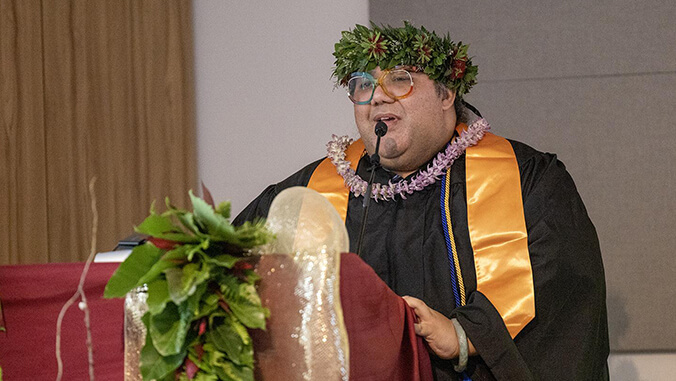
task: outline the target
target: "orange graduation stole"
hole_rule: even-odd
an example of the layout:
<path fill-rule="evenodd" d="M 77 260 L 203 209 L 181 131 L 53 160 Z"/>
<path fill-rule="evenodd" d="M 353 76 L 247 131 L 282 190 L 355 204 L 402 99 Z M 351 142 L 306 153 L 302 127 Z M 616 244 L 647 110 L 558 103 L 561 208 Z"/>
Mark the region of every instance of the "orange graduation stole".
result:
<path fill-rule="evenodd" d="M 523 207 L 519 168 L 511 145 L 506 139 L 486 132 L 483 139 L 476 145 L 466 149 L 466 180 L 468 227 L 473 251 L 478 291 L 488 298 L 500 314 L 512 338 L 516 336 L 535 316 L 534 290 Z M 345 221 L 349 196 L 349 191 L 329 158 L 325 158 L 313 173 L 307 187 L 317 191 L 327 198 Z M 346 151 L 346 160 L 351 161 L 351 168 L 355 170 L 365 148 L 361 139 L 351 144 Z M 467 129 L 466 125 L 459 124 L 457 130 Z"/>

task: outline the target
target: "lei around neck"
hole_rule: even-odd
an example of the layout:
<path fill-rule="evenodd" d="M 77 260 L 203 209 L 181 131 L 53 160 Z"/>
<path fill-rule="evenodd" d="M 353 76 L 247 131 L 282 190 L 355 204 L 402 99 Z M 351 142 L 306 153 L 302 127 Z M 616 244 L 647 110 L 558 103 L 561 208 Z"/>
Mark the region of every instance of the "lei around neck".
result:
<path fill-rule="evenodd" d="M 481 117 L 469 125 L 467 129 L 462 131 L 458 137 L 446 146 L 445 150 L 441 151 L 425 169 L 420 171 L 409 181 L 403 179 L 394 184 L 390 181 L 386 184 L 374 183 L 371 197 L 377 201 L 382 200 L 394 200 L 397 195 L 404 199 L 415 192 L 419 191 L 436 182 L 453 163 L 457 158 L 463 154 L 468 147 L 476 145 L 490 128 L 488 122 Z M 333 135 L 332 140 L 327 143 L 327 155 L 345 181 L 345 184 L 357 198 L 366 193 L 367 183 L 350 166 L 350 161 L 345 160 L 347 147 L 354 141 L 347 136 L 341 136 Z"/>

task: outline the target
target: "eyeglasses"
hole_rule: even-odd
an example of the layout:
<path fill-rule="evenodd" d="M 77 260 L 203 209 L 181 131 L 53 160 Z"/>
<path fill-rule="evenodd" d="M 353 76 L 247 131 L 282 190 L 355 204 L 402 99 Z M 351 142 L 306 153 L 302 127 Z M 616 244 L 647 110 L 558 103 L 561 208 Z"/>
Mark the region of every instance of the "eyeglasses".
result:
<path fill-rule="evenodd" d="M 359 105 L 369 104 L 372 100 L 376 87 L 380 85 L 384 93 L 389 97 L 396 100 L 405 98 L 411 94 L 414 84 L 412 76 L 409 70 L 416 72 L 419 70 L 415 68 L 409 69 L 395 68 L 384 70 L 379 78 L 375 79 L 372 75 L 366 72 L 356 72 L 352 74 L 347 84 L 348 96 L 353 103 Z"/>

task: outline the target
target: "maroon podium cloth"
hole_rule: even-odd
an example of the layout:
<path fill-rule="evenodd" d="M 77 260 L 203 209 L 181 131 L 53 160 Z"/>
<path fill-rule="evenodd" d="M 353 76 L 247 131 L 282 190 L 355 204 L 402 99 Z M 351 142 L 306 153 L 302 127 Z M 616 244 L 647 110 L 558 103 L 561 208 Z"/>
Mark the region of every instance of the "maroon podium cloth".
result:
<path fill-rule="evenodd" d="M 415 336 L 413 329 L 414 316 L 411 309 L 379 279 L 372 269 L 354 254 L 342 254 L 340 290 L 345 322 L 350 346 L 350 380 L 432 380 L 430 360 L 421 338 Z M 52 380 L 56 378 L 55 335 L 57 318 L 62 305 L 75 293 L 84 263 L 66 264 L 0 266 L 0 291 L 7 332 L 0 332 L 0 366 L 5 380 Z M 102 299 L 104 286 L 119 264 L 92 264 L 85 285 L 85 292 L 89 301 L 94 349 L 95 375 L 97 380 L 122 380 L 124 363 L 123 314 L 123 299 Z M 62 330 L 61 350 L 64 367 L 64 380 L 88 380 L 86 337 L 82 312 L 75 303 L 65 315 Z"/>
<path fill-rule="evenodd" d="M 340 291 L 345 323 L 348 333 L 350 352 L 350 379 L 363 381 L 392 380 L 429 381 L 433 380 L 430 359 L 422 339 L 415 335 L 413 325 L 415 321 L 413 310 L 380 279 L 371 268 L 355 254 L 348 253 L 341 256 L 341 268 Z"/>
<path fill-rule="evenodd" d="M 3 372 L 3 379 L 8 381 L 25 380 L 55 380 L 57 373 L 57 363 L 55 353 L 56 330 L 57 318 L 62 307 L 76 291 L 84 264 L 80 263 L 59 264 L 0 266 L 0 296 L 4 312 L 6 332 L 0 332 L 0 366 Z M 85 284 L 85 292 L 89 306 L 94 349 L 95 380 L 122 380 L 124 363 L 123 314 L 123 299 L 102 299 L 103 290 L 108 280 L 119 264 L 115 263 L 91 264 Z M 61 357 L 64 363 L 63 380 L 89 380 L 84 314 L 76 303 L 68 309 L 63 319 L 61 341 Z"/>

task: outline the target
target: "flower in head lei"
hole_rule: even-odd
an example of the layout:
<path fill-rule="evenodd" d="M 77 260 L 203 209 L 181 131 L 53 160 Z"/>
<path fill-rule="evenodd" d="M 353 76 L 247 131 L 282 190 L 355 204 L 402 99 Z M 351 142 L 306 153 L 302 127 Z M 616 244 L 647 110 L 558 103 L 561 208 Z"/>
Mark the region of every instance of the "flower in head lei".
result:
<path fill-rule="evenodd" d="M 402 180 L 394 184 L 390 181 L 387 185 L 374 183 L 371 196 L 376 200 L 394 200 L 398 194 L 404 200 L 406 196 L 423 189 L 429 185 L 434 184 L 464 151 L 469 147 L 477 144 L 491 127 L 484 118 L 480 118 L 469 125 L 467 129 L 462 131 L 458 137 L 446 146 L 445 150 L 438 153 L 426 169 L 419 171 L 410 181 Z M 350 166 L 350 162 L 345 160 L 347 147 L 354 141 L 347 136 L 339 136 L 333 135 L 333 139 L 327 144 L 327 154 L 339 173 L 345 179 L 345 184 L 357 197 L 366 193 L 367 183 Z"/>
<path fill-rule="evenodd" d="M 379 67 L 383 70 L 399 66 L 411 66 L 418 67 L 433 80 L 445 85 L 449 89 L 455 92 L 457 98 L 462 98 L 476 82 L 478 67 L 474 65 L 467 52 L 469 45 L 453 42 L 448 35 L 439 37 L 434 31 L 430 32 L 423 27 L 417 28 L 404 21 L 404 27 L 381 26 L 371 23 L 371 28 L 357 24 L 353 30 L 343 31 L 340 41 L 335 44 L 335 65 L 332 75 L 336 80 L 336 85 L 345 85 L 352 73 L 360 71 L 367 72 Z"/>

